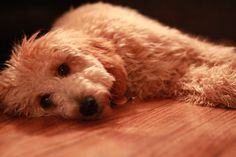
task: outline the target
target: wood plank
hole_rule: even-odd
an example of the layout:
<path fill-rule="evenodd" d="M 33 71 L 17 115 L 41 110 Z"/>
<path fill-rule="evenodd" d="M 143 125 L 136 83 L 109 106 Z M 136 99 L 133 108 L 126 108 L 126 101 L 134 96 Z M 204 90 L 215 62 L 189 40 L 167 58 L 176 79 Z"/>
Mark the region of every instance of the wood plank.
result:
<path fill-rule="evenodd" d="M 14 118 L 3 115 L 0 116 L 0 157 L 6 157 L 39 156 L 50 157 L 61 156 L 72 157 L 76 156 L 89 157 L 99 156 L 104 157 L 134 157 L 169 156 L 184 156 L 188 157 L 209 156 L 236 156 L 236 111 L 217 108 L 202 107 L 189 104 L 180 103 L 172 100 L 157 100 L 145 102 L 137 102 L 121 107 L 115 108 L 113 115 L 97 121 L 77 121 L 65 120 L 53 117 L 27 119 L 21 118 Z"/>

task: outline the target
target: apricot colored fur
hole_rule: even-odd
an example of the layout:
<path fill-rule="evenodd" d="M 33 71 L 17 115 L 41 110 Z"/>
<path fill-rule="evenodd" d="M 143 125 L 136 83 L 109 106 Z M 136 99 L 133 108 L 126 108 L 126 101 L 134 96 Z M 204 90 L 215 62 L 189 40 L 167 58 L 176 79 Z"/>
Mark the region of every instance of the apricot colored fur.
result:
<path fill-rule="evenodd" d="M 91 95 L 95 97 L 100 106 L 104 108 L 104 114 L 110 110 L 110 101 L 120 104 L 124 104 L 131 96 L 139 99 L 162 98 L 171 98 L 206 106 L 219 106 L 236 108 L 236 60 L 235 47 L 228 47 L 220 45 L 216 45 L 185 34 L 177 30 L 161 24 L 157 21 L 144 16 L 132 9 L 103 3 L 97 3 L 93 4 L 88 4 L 67 12 L 57 20 L 51 30 L 41 37 L 37 37 L 37 33 L 28 39 L 25 37 L 20 45 L 15 47 L 11 58 L 7 63 L 8 67 L 0 73 L 0 98 L 2 106 L 6 112 L 20 113 L 29 116 L 59 115 L 68 118 L 80 118 L 78 101 L 84 96 Z M 40 107 L 39 102 L 39 96 L 49 92 L 55 105 L 51 108 L 46 110 Z M 63 63 L 67 63 L 71 69 L 71 74 L 66 77 L 61 77 L 57 75 L 57 66 Z"/>

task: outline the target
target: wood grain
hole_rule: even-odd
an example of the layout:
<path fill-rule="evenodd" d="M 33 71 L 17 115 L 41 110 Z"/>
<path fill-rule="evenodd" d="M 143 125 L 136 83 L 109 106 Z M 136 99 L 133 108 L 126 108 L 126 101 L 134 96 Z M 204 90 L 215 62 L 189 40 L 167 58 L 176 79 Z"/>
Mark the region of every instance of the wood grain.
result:
<path fill-rule="evenodd" d="M 169 100 L 154 101 L 132 103 L 126 106 L 120 107 L 115 109 L 113 115 L 104 119 L 90 122 L 65 120 L 53 117 L 28 119 L 20 118 L 11 118 L 4 115 L 0 115 L 0 157 L 21 157 L 25 156 L 42 157 L 80 157 L 144 157 L 171 156 L 192 157 L 207 156 L 211 157 L 220 156 L 225 156 L 232 157 L 236 156 L 236 110 L 229 110 L 217 108 L 201 107 L 177 102 Z"/>

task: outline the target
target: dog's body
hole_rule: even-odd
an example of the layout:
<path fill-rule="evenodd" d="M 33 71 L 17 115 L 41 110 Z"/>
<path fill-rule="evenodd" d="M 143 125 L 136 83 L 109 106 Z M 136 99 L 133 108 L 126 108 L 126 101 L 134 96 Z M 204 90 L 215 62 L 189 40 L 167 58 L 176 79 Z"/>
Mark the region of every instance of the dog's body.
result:
<path fill-rule="evenodd" d="M 130 96 L 142 99 L 164 97 L 180 99 L 202 105 L 232 107 L 236 107 L 236 61 L 235 48 L 216 45 L 202 41 L 184 34 L 174 29 L 164 26 L 157 22 L 139 14 L 135 11 L 130 9 L 102 3 L 84 5 L 77 9 L 70 11 L 57 20 L 50 32 L 36 40 L 37 33 L 28 40 L 24 39 L 21 45 L 16 48 L 7 68 L 1 74 L 0 88 L 1 92 L 0 97 L 4 106 L 6 111 L 17 111 L 31 116 L 54 115 L 59 115 L 70 118 L 83 117 L 87 115 L 81 115 L 81 104 L 84 104 L 84 99 L 86 96 L 86 104 L 90 99 L 90 106 L 100 106 L 95 110 L 100 114 L 104 109 L 109 110 L 110 99 L 117 104 L 124 104 Z M 89 115 L 88 117 L 98 117 L 98 113 Z"/>

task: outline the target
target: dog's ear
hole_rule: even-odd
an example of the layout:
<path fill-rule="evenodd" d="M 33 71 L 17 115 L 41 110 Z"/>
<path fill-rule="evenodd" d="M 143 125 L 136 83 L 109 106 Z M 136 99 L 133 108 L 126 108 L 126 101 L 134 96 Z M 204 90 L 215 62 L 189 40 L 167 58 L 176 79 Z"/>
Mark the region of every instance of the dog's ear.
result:
<path fill-rule="evenodd" d="M 25 105 L 28 100 L 24 101 L 21 102 L 18 96 L 22 93 L 17 88 L 17 86 L 15 80 L 15 76 L 13 72 L 11 71 L 12 69 L 10 68 L 8 68 L 0 72 L 0 110 L 4 112 L 2 113 L 8 114 L 12 116 L 26 115 L 30 115 L 30 111 L 27 107 L 27 105 Z"/>
<path fill-rule="evenodd" d="M 2 103 L 5 101 L 3 101 L 7 94 L 7 93 L 11 87 L 11 84 L 6 81 L 4 80 L 6 80 L 5 76 L 4 72 L 5 74 L 5 71 L 1 71 L 0 74 L 0 109 L 2 110 L 6 108 L 6 104 Z"/>
<path fill-rule="evenodd" d="M 112 96 L 112 102 L 119 105 L 124 104 L 127 102 L 127 99 L 125 95 L 126 94 L 127 84 L 127 74 L 126 70 L 124 66 L 124 62 L 121 57 L 117 54 L 116 54 L 114 49 L 111 44 L 102 40 L 97 39 L 92 41 L 91 41 L 89 45 L 89 53 L 93 53 L 91 54 L 96 57 L 103 65 L 106 70 L 115 78 L 115 81 L 111 90 Z"/>

